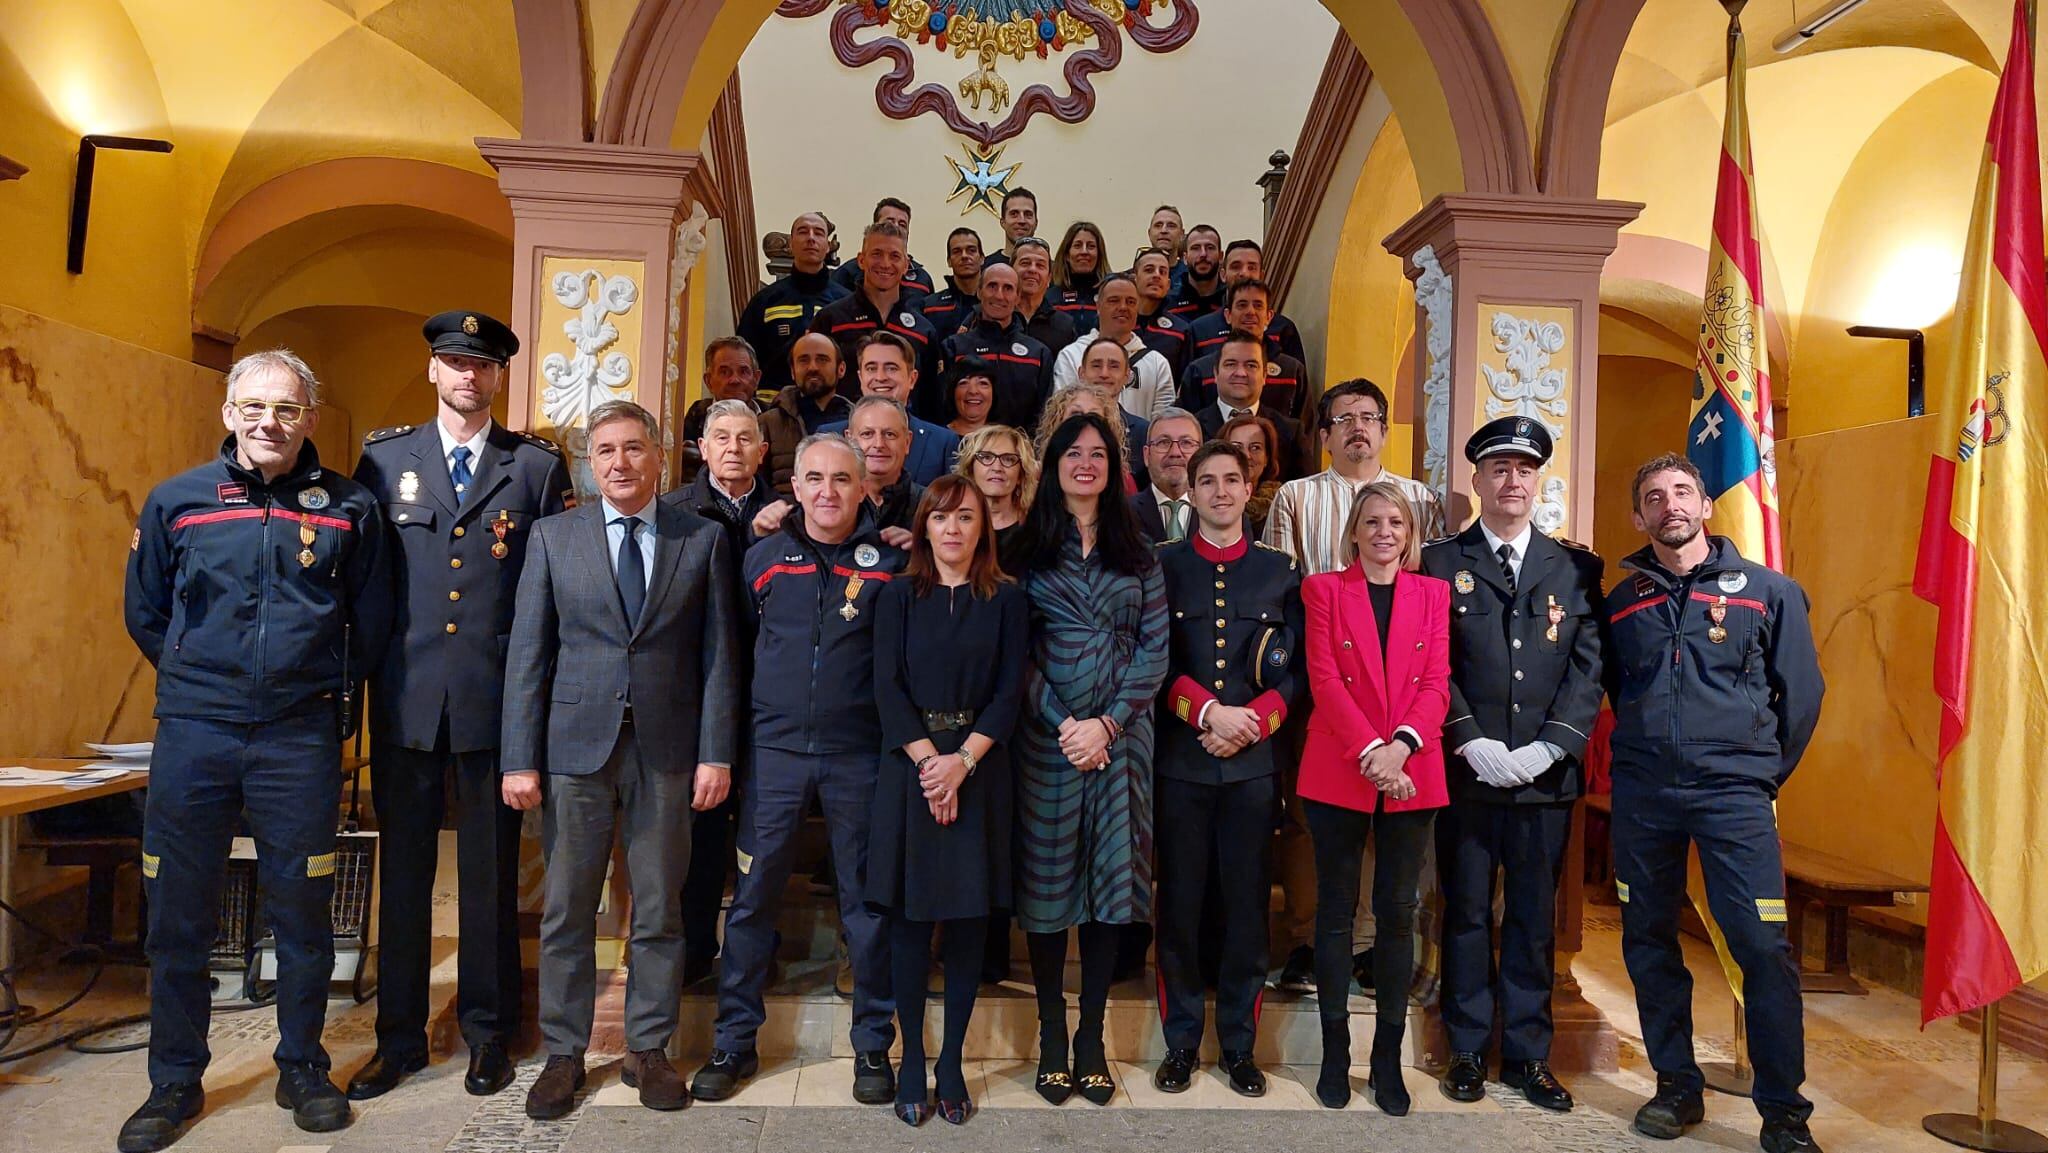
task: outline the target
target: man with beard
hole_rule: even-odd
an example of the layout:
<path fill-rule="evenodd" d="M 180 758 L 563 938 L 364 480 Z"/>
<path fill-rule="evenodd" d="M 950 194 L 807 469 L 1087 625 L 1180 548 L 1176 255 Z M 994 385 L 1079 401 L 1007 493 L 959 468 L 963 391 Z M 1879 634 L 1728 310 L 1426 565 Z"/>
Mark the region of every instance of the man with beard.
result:
<path fill-rule="evenodd" d="M 950 271 L 946 288 L 928 295 L 919 306 L 921 312 L 944 339 L 970 322 L 976 308 L 984 257 L 981 239 L 974 230 L 963 226 L 953 230 L 947 240 L 947 260 Z"/>
<path fill-rule="evenodd" d="M 433 421 L 370 432 L 353 475 L 387 510 L 386 539 L 395 562 L 400 607 L 385 663 L 372 684 L 371 730 L 378 754 L 372 796 L 379 823 L 380 976 L 376 1053 L 346 1086 L 350 1099 L 381 1097 L 427 1064 L 433 889 L 444 813 L 455 808 L 458 909 L 456 1018 L 471 1052 L 464 1087 L 472 1095 L 494 1094 L 511 1082 L 515 1070 L 507 1049 L 520 1028 L 522 992 L 517 901 L 520 815 L 500 800 L 498 757 L 503 685 L 502 658 L 533 523 L 563 510 L 572 485 L 558 448 L 540 437 L 510 432 L 490 417 L 519 341 L 505 324 L 479 312 L 447 312 L 430 319 L 422 330 L 431 350 L 425 373 L 438 398 Z"/>
<path fill-rule="evenodd" d="M 1582 759 L 1601 703 L 1602 648 L 1597 617 L 1604 564 L 1590 549 L 1534 531 L 1532 523 L 1541 469 L 1550 459 L 1552 439 L 1540 421 L 1504 416 L 1477 429 L 1465 446 L 1480 518 L 1461 533 L 1425 546 L 1422 571 L 1451 584 L 1450 701 L 1442 736 L 1450 801 L 1436 822 L 1437 865 L 1443 901 L 1440 1005 L 1453 1056 L 1440 1088 L 1452 1100 L 1472 1102 L 1484 1096 L 1487 1046 L 1499 1019 L 1503 1082 L 1539 1107 L 1565 1113 L 1574 1101 L 1550 1070 L 1555 901 L 1574 804 L 1584 789 Z M 1496 963 L 1494 920 L 1496 877 L 1503 896 Z"/>
<path fill-rule="evenodd" d="M 911 225 L 911 212 L 907 203 L 895 197 L 885 197 L 876 204 L 871 217 L 871 223 L 890 223 L 902 230 L 907 248 Z M 934 286 L 930 273 L 912 257 L 906 257 L 907 263 L 900 280 L 906 296 L 932 293 Z M 856 260 L 841 264 L 832 274 L 833 281 L 851 294 L 859 294 L 864 277 L 863 266 Z"/>
<path fill-rule="evenodd" d="M 942 379 L 944 363 L 938 332 L 913 306 L 923 296 L 905 285 L 903 279 L 907 261 L 907 233 L 895 223 L 886 220 L 873 223 L 864 231 L 861 253 L 863 273 L 859 291 L 825 306 L 813 320 L 811 331 L 828 335 L 839 347 L 842 364 L 857 364 L 859 343 L 872 332 L 887 331 L 901 335 L 914 346 L 919 377 L 935 382 Z M 852 400 L 860 395 L 857 380 Z"/>
<path fill-rule="evenodd" d="M 703 464 L 697 445 L 704 432 L 706 415 L 711 406 L 722 400 L 744 401 L 758 413 L 763 406 L 757 395 L 762 374 L 755 350 L 742 337 L 728 336 L 712 340 L 705 348 L 703 382 L 705 393 L 686 410 L 683 427 L 684 442 L 679 448 L 681 480 L 686 484 L 697 476 Z"/>
<path fill-rule="evenodd" d="M 797 445 L 828 423 L 845 420 L 851 413 L 851 403 L 836 393 L 843 372 L 838 346 L 823 333 L 805 333 L 789 349 L 789 367 L 794 383 L 783 388 L 759 418 L 767 450 L 766 464 L 772 485 L 781 495 L 790 495 Z"/>
<path fill-rule="evenodd" d="M 1224 252 L 1221 277 L 1223 288 L 1218 298 L 1216 310 L 1190 321 L 1190 358 L 1198 358 L 1210 353 L 1233 326 L 1224 312 L 1230 304 L 1229 288 L 1242 282 L 1256 280 L 1263 284 L 1263 254 L 1261 246 L 1254 240 L 1241 239 L 1230 242 Z M 1287 355 L 1297 361 L 1305 359 L 1303 342 L 1293 321 L 1279 312 L 1268 286 L 1268 317 L 1264 332 L 1270 351 Z"/>
<path fill-rule="evenodd" d="M 1023 319 L 1027 333 L 1056 353 L 1072 342 L 1077 334 L 1074 323 L 1056 309 L 1055 294 L 1051 292 L 1051 254 L 1049 245 L 1041 239 L 1029 237 L 1018 242 L 1012 262 L 1018 275 L 1018 297 L 1016 311 Z"/>
<path fill-rule="evenodd" d="M 1386 397 L 1376 384 L 1361 378 L 1343 382 L 1324 393 L 1319 408 L 1320 431 L 1331 452 L 1331 467 L 1319 473 L 1284 483 L 1272 502 L 1263 541 L 1295 558 L 1306 577 L 1343 568 L 1343 529 L 1356 493 L 1372 481 L 1398 484 L 1416 511 L 1415 533 L 1426 540 L 1443 534 L 1444 514 L 1433 492 L 1423 483 L 1387 470 L 1380 459 L 1387 431 Z M 1279 838 L 1278 863 L 1284 899 L 1282 924 L 1293 945 L 1275 986 L 1298 994 L 1314 990 L 1312 936 L 1315 907 L 1315 881 L 1312 845 L 1293 791 L 1292 767 L 1284 790 L 1289 799 Z M 1355 917 L 1354 951 L 1363 967 L 1372 940 L 1373 923 L 1365 895 L 1372 889 L 1367 877 L 1360 887 L 1361 901 Z"/>
<path fill-rule="evenodd" d="M 1189 346 L 1189 326 L 1166 311 L 1171 291 L 1170 269 L 1173 263 L 1167 252 L 1159 248 L 1145 248 L 1137 254 L 1130 272 L 1139 294 L 1139 312 L 1137 332 L 1146 345 L 1165 358 L 1176 380 L 1180 380 L 1188 364 Z"/>
<path fill-rule="evenodd" d="M 833 282 L 824 265 L 832 246 L 832 224 L 822 213 L 809 212 L 799 215 L 791 225 L 789 236 L 793 270 L 789 275 L 759 290 L 746 305 L 736 326 L 736 334 L 748 342 L 763 369 L 759 389 L 770 395 L 793 383 L 790 371 L 789 350 L 797 337 L 808 331 L 817 314 L 827 304 L 849 294 L 849 290 Z"/>
<path fill-rule="evenodd" d="M 963 356 L 979 355 L 992 363 L 995 373 L 993 402 L 988 420 L 1022 429 L 1034 429 L 1041 410 L 1052 389 L 1053 353 L 1046 345 L 1029 334 L 1017 313 L 1018 273 L 1014 267 L 1001 264 L 989 266 L 980 276 L 981 297 L 978 309 L 966 326 L 945 341 L 947 359 L 954 361 Z"/>
<path fill-rule="evenodd" d="M 1168 305 L 1168 310 L 1178 322 L 1189 323 L 1222 307 L 1222 251 L 1220 234 L 1212 225 L 1198 224 L 1187 231 L 1180 268 L 1181 276 Z"/>
<path fill-rule="evenodd" d="M 1788 913 L 1773 800 L 1800 760 L 1817 724 L 1824 688 L 1803 590 L 1790 578 L 1742 557 L 1731 540 L 1703 532 L 1713 508 L 1695 464 L 1669 453 L 1643 464 L 1632 483 L 1632 523 L 1650 542 L 1620 564 L 1626 575 L 1609 594 L 1603 612 L 1608 632 L 1607 690 L 1616 707 L 1613 755 L 1614 864 L 1623 922 L 1623 953 L 1636 993 L 1646 1051 L 1657 1074 L 1657 1092 L 1635 1115 L 1634 1129 L 1654 1138 L 1673 1139 L 1703 1119 L 1703 1079 L 1692 1048 L 1691 981 L 1679 940 L 1689 847 L 1697 847 L 1711 910 L 1741 971 L 1755 1081 L 1752 1099 L 1763 1120 L 1758 1143 L 1766 1153 L 1818 1153 L 1807 1123 L 1813 1107 L 1799 1090 L 1804 1077 L 1803 1014 L 1795 946 L 1786 936 Z"/>

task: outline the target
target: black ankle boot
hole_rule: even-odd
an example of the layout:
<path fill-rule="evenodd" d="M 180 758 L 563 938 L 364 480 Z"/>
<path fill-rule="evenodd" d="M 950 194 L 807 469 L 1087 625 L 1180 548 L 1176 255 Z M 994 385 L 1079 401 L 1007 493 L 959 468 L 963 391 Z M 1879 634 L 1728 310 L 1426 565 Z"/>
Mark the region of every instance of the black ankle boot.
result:
<path fill-rule="evenodd" d="M 1318 1100 L 1325 1108 L 1338 1109 L 1346 1108 L 1351 1094 L 1349 1071 L 1351 1061 L 1349 1027 L 1349 1017 L 1333 1021 L 1322 1021 L 1322 1057 L 1321 1068 L 1315 1091 Z"/>
<path fill-rule="evenodd" d="M 1399 1018 L 1377 1021 L 1369 1066 L 1369 1085 L 1373 1091 L 1375 1103 L 1381 1111 L 1392 1116 L 1405 1116 L 1409 1111 L 1412 1102 L 1402 1076 L 1402 1046 L 1406 1022 Z"/>
<path fill-rule="evenodd" d="M 1064 1019 L 1053 1022 L 1041 1022 L 1040 1041 L 1040 1056 L 1035 1085 L 1036 1091 L 1049 1103 L 1056 1106 L 1064 1103 L 1073 1093 L 1073 1079 L 1069 1063 Z"/>
<path fill-rule="evenodd" d="M 1101 1106 L 1109 1104 L 1115 1095 L 1115 1084 L 1110 1072 L 1103 1040 L 1103 1022 L 1099 1014 L 1092 1019 L 1085 1012 L 1073 1039 L 1075 1091 L 1092 1103 Z"/>

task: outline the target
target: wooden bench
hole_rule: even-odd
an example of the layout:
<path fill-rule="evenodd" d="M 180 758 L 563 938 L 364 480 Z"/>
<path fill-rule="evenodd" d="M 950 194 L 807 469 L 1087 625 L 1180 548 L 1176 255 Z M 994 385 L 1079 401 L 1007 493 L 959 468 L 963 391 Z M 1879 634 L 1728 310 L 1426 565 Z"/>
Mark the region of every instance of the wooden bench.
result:
<path fill-rule="evenodd" d="M 1823 968 L 1810 969 L 1801 964 L 1801 991 L 1863 996 L 1868 992 L 1850 973 L 1849 958 L 1850 909 L 1857 907 L 1892 907 L 1896 894 L 1927 892 L 1928 886 L 1781 838 L 1781 859 L 1786 878 L 1787 930 L 1797 956 L 1803 953 L 1803 923 L 1808 905 L 1821 905 L 1825 918 Z M 1612 803 L 1610 795 L 1587 795 L 1587 806 L 1592 812 L 1611 817 Z M 1611 863 L 1611 854 L 1601 859 Z"/>

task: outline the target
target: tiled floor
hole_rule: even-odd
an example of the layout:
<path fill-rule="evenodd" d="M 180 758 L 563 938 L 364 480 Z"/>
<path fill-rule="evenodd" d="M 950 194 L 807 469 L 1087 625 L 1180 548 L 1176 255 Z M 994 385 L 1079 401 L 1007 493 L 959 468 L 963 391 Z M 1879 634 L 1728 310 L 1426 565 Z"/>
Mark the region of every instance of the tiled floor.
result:
<path fill-rule="evenodd" d="M 481 1101 L 463 1094 L 461 1054 L 450 1053 L 389 1097 L 360 1106 L 353 1127 L 336 1135 L 304 1135 L 272 1104 L 274 1016 L 262 1010 L 216 1016 L 212 1032 L 215 1060 L 207 1079 L 208 1109 L 178 1148 L 289 1153 L 362 1150 L 376 1153 L 604 1150 L 777 1151 L 828 1153 L 843 1149 L 1112 1150 L 1534 1150 L 1755 1149 L 1756 1117 L 1748 1102 L 1709 1094 L 1708 1121 L 1684 1141 L 1661 1146 L 1630 1133 L 1627 1121 L 1652 1084 L 1638 1044 L 1635 1008 L 1612 922 L 1595 915 L 1576 971 L 1588 996 L 1624 1037 L 1622 1068 L 1614 1074 L 1568 1078 L 1581 1107 L 1567 1117 L 1542 1113 L 1496 1085 L 1482 1103 L 1461 1106 L 1443 1099 L 1426 1073 L 1407 1071 L 1415 1112 L 1405 1120 L 1381 1116 L 1361 1094 L 1342 1116 L 1318 1108 L 1311 1094 L 1312 1066 L 1274 1067 L 1268 1094 L 1255 1102 L 1240 1098 L 1209 1068 L 1188 1093 L 1168 1097 L 1152 1088 L 1150 1063 L 1115 1063 L 1121 1094 L 1109 1109 L 1074 1100 L 1055 1110 L 1033 1092 L 1031 1060 L 993 1059 L 969 1062 L 969 1087 L 982 1111 L 961 1131 L 936 1122 L 912 1132 L 883 1110 L 850 1105 L 850 1060 L 771 1060 L 733 1101 L 670 1115 L 643 1111 L 609 1065 L 595 1069 L 580 1109 L 561 1123 L 533 1123 L 522 1113 L 523 1093 L 540 1066 L 529 1057 L 513 1090 Z M 1920 1117 L 1933 1111 L 1969 1111 L 1975 1100 L 1976 1038 L 1950 1023 L 1920 1032 L 1912 1000 L 1880 989 L 1867 998 L 1817 996 L 1807 999 L 1809 1092 L 1818 1103 L 1813 1129 L 1825 1149 L 1886 1152 L 1949 1149 L 1920 1130 Z M 84 1055 L 60 1050 L 0 1068 L 0 1153 L 108 1150 L 120 1122 L 148 1092 L 142 1054 Z M 2003 1115 L 2048 1129 L 2048 1064 L 2006 1053 L 2001 1090 Z M 1701 1059 L 1728 1057 L 1731 1009 L 1704 949 L 1693 955 Z M 374 1005 L 332 1005 L 326 1041 L 342 1078 L 370 1054 Z M 133 1012 L 142 1006 L 139 972 L 111 969 L 98 991 L 49 1029 Z M 27 1001 L 53 1005 L 83 976 L 61 968 L 33 975 Z M 443 1004 L 453 991 L 453 938 L 437 954 L 436 991 Z M 452 901 L 444 893 L 439 911 L 452 921 Z M 1353 1088 L 1364 1094 L 1364 1069 L 1357 1068 Z M 436 1039 L 452 1045 L 452 1029 L 440 1028 Z M 45 1034 L 32 1027 L 16 1045 Z"/>

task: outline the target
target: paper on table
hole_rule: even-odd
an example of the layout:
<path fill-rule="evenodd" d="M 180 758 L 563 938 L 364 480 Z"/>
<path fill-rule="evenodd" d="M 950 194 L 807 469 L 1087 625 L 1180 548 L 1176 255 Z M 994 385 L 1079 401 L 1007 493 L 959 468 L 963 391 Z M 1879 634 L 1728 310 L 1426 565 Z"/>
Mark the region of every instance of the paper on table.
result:
<path fill-rule="evenodd" d="M 149 774 L 150 764 L 146 761 L 113 760 L 92 763 L 84 766 L 82 771 L 90 772 L 100 770 L 114 770 L 118 773 L 130 773 Z"/>
<path fill-rule="evenodd" d="M 0 786 L 15 787 L 34 787 L 55 785 L 67 782 L 80 774 L 69 771 L 38 770 L 20 766 L 0 767 Z"/>
<path fill-rule="evenodd" d="M 75 789 L 88 787 L 126 776 L 131 771 L 130 767 L 121 765 L 91 766 L 92 770 L 73 774 L 61 783 L 68 789 Z"/>
<path fill-rule="evenodd" d="M 101 755 L 123 761 L 146 761 L 151 757 L 153 750 L 153 742 L 118 743 L 106 743 L 86 742 L 86 747 Z"/>

